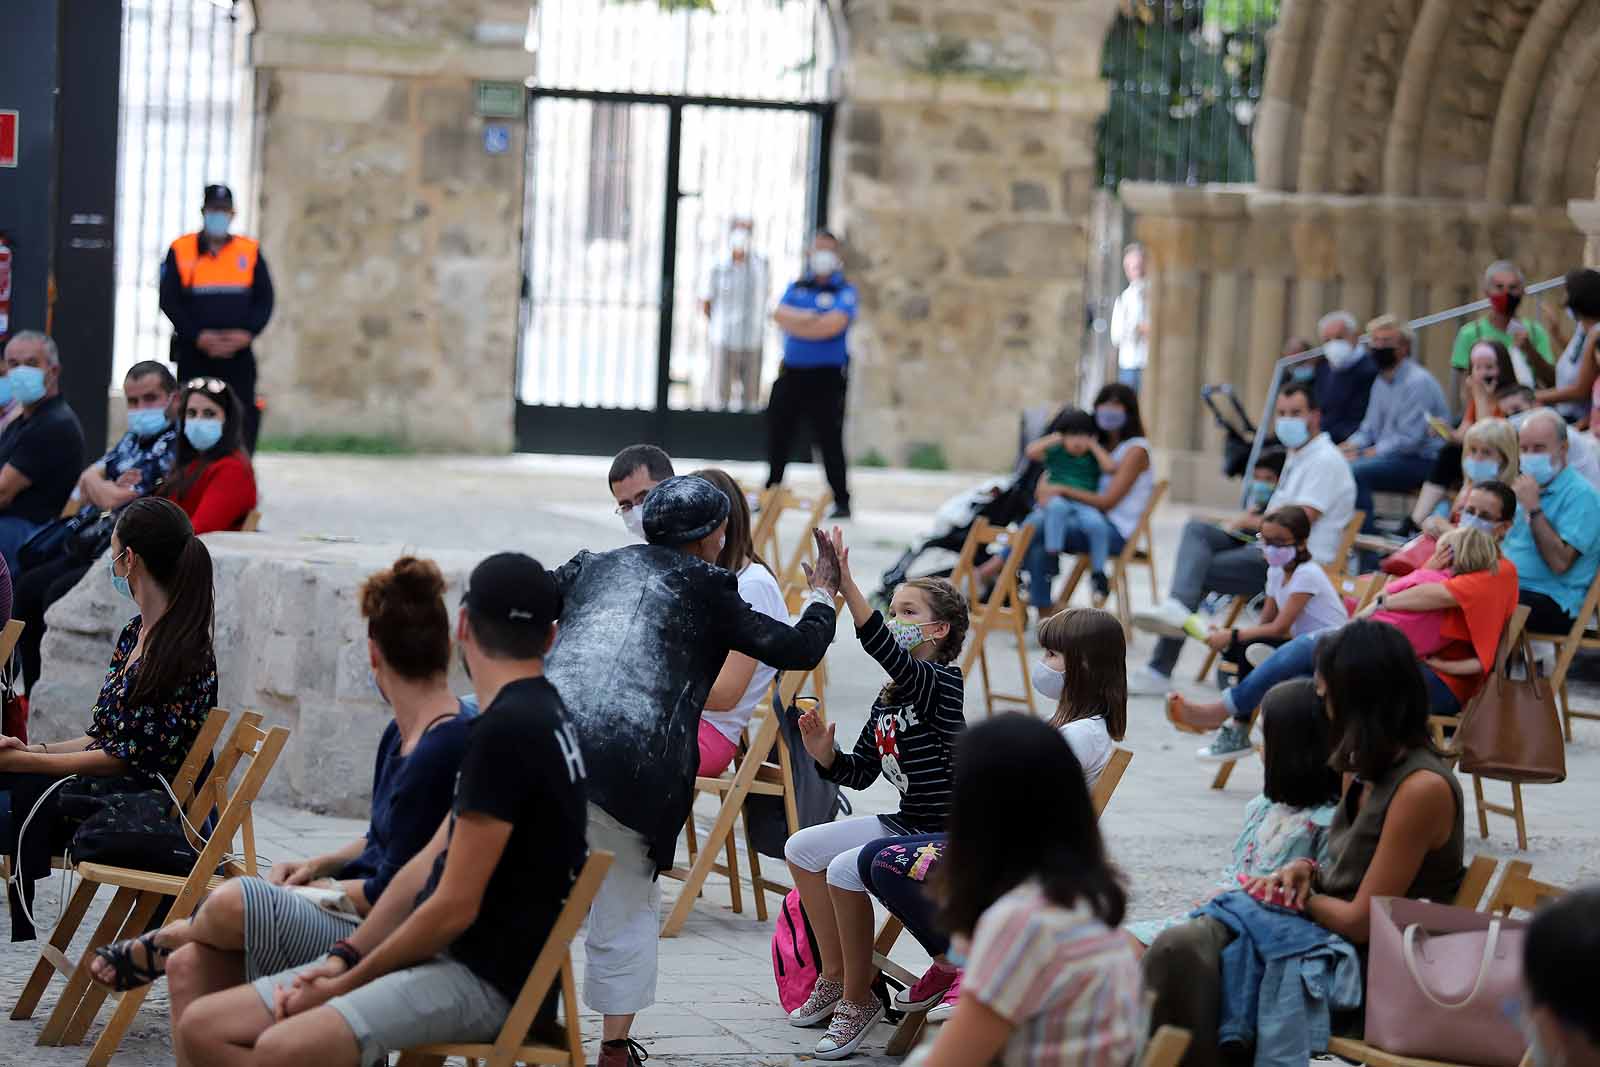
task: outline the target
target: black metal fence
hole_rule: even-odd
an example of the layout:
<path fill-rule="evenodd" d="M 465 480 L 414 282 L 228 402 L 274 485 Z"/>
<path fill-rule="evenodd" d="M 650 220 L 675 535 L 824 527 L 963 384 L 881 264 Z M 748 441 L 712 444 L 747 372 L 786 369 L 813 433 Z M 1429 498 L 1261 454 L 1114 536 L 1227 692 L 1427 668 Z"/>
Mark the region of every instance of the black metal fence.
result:
<path fill-rule="evenodd" d="M 1280 0 L 1124 0 L 1103 48 L 1102 74 L 1110 84 L 1110 105 L 1099 126 L 1097 143 L 1101 184 L 1113 188 L 1122 180 L 1139 180 L 1189 184 L 1253 181 L 1254 175 L 1251 136 L 1264 85 L 1269 31 L 1277 20 Z"/>

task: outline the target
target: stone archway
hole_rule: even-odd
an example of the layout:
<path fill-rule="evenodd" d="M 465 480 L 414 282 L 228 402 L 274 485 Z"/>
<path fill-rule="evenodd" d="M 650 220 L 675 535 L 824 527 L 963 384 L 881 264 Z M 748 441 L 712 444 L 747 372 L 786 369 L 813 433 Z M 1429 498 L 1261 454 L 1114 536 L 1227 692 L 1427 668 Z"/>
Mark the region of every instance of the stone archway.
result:
<path fill-rule="evenodd" d="M 1494 5 L 1443 0 L 1285 0 L 1271 44 L 1266 90 L 1255 139 L 1257 183 L 1249 187 L 1181 189 L 1144 185 L 1122 187 L 1154 259 L 1152 373 L 1159 382 L 1150 419 L 1156 441 L 1172 456 L 1175 485 L 1213 485 L 1215 433 L 1204 425 L 1195 393 L 1201 379 L 1231 381 L 1259 404 L 1283 337 L 1311 332 L 1321 312 L 1346 306 L 1360 318 L 1384 310 L 1414 316 L 1474 299 L 1482 267 L 1496 258 L 1512 258 L 1538 279 L 1558 275 L 1582 259 L 1585 233 L 1596 233 L 1592 205 L 1600 156 L 1600 127 L 1579 122 L 1583 102 L 1600 88 L 1600 7 L 1577 0 L 1512 0 Z M 1423 335 L 1423 360 L 1438 373 L 1447 371 L 1451 327 Z"/>

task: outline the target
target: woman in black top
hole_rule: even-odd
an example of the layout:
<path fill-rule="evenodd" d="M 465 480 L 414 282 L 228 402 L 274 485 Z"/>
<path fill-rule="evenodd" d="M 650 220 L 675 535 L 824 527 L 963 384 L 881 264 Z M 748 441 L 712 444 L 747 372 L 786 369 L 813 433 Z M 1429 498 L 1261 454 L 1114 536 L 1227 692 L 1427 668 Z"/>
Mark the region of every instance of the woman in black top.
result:
<path fill-rule="evenodd" d="M 26 744 L 14 737 L 0 737 L 0 788 L 10 792 L 12 817 L 7 844 L 15 865 L 20 849 L 21 875 L 31 898 L 31 881 L 46 874 L 52 848 L 66 844 L 72 828 L 61 823 L 51 802 L 36 814 L 25 840 L 18 846 L 23 823 L 38 797 L 56 781 L 69 775 L 125 779 L 129 791 L 157 787 L 157 776 L 170 780 L 180 768 L 217 699 L 217 673 L 212 641 L 214 598 L 211 557 L 182 510 L 170 501 L 145 497 L 128 505 L 117 522 L 107 560 L 114 588 L 137 604 L 138 613 L 123 627 L 85 735 L 68 740 Z M 13 940 L 32 939 L 32 925 L 11 887 Z"/>

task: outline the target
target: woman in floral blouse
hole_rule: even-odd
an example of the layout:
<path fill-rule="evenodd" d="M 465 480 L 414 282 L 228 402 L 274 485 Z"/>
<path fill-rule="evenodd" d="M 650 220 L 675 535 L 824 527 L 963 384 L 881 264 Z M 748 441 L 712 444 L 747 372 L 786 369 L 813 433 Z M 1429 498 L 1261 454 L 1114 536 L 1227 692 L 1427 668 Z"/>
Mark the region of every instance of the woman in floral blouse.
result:
<path fill-rule="evenodd" d="M 0 736 L 0 790 L 10 792 L 12 817 L 6 847 L 16 865 L 22 819 L 49 785 L 69 775 L 124 779 L 129 791 L 157 787 L 155 775 L 170 779 L 182 765 L 217 697 L 217 673 L 212 641 L 214 598 L 211 558 L 182 509 L 169 500 L 147 496 L 128 505 L 117 522 L 108 559 L 113 586 L 136 603 L 139 612 L 123 628 L 85 735 L 68 740 L 26 744 L 17 738 Z M 48 858 L 70 832 L 46 805 L 34 819 L 20 855 L 24 885 L 48 873 Z M 31 936 L 31 925 L 18 910 L 12 893 L 13 941 Z"/>

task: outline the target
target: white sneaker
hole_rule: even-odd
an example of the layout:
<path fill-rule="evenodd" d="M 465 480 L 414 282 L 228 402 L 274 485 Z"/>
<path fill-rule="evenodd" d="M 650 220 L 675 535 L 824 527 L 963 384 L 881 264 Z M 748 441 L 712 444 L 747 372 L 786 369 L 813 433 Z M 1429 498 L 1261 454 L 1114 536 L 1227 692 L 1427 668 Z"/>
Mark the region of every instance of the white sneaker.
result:
<path fill-rule="evenodd" d="M 1173 688 L 1171 676 L 1162 674 L 1147 665 L 1142 665 L 1127 675 L 1128 695 L 1147 696 L 1163 696 Z"/>
<path fill-rule="evenodd" d="M 1133 614 L 1133 625 L 1139 629 L 1165 637 L 1182 639 L 1189 635 L 1186 627 L 1193 613 L 1181 603 L 1171 598 L 1166 598 L 1157 608 Z"/>
<path fill-rule="evenodd" d="M 1530 652 L 1541 676 L 1548 677 L 1553 673 L 1557 656 L 1557 647 L 1553 642 L 1545 641 L 1534 641 L 1529 643 Z"/>

